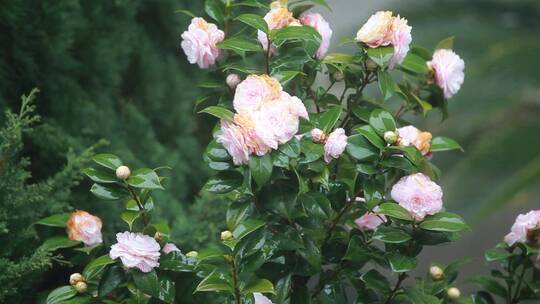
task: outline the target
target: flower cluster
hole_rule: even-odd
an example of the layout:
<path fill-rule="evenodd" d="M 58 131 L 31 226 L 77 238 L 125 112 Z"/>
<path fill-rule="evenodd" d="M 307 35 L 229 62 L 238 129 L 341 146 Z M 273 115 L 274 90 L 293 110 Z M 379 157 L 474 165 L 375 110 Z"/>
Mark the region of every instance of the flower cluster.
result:
<path fill-rule="evenodd" d="M 299 118 L 309 119 L 307 111 L 301 100 L 284 92 L 280 83 L 267 75 L 250 75 L 236 87 L 233 103 L 236 112 L 233 122 L 222 120 L 221 133 L 217 136 L 217 141 L 222 144 L 233 158 L 235 165 L 247 164 L 250 155 L 262 156 L 268 153 L 273 149 L 277 149 L 278 145 L 286 143 L 297 134 L 299 125 Z"/>
<path fill-rule="evenodd" d="M 431 142 L 432 138 L 432 134 L 429 132 L 423 132 L 411 125 L 403 127 L 397 129 L 397 136 L 398 134 L 397 142 L 399 146 L 414 146 L 424 155 L 428 155 L 430 151 Z"/>

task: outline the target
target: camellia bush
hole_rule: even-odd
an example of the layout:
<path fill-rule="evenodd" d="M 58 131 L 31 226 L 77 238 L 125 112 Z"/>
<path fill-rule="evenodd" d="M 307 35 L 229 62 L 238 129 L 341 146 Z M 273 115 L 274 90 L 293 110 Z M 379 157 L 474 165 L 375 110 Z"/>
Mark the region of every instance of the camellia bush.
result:
<path fill-rule="evenodd" d="M 486 252 L 486 260 L 503 262 L 491 275 L 471 278 L 482 288 L 469 296 L 462 295 L 455 282 L 462 260 L 448 265 L 432 264 L 425 277 L 414 271 L 423 248 L 453 241 L 470 228 L 460 216 L 447 210 L 443 202 L 443 191 L 437 183 L 441 172 L 431 161 L 439 152 L 462 149 L 453 139 L 417 129 L 403 117 L 424 116 L 439 112 L 445 120 L 450 98 L 458 92 L 464 80 L 464 62 L 452 49 L 452 39 L 443 39 L 433 51 L 412 45 L 412 29 L 405 18 L 388 11 L 377 12 L 361 25 L 356 37 L 341 39 L 342 43 L 355 45 L 353 53 L 328 53 L 332 35 L 331 26 L 320 14 L 309 12 L 314 4 L 327 5 L 324 1 L 277 1 L 267 5 L 258 1 L 206 0 L 205 10 L 212 23 L 187 11 L 178 11 L 194 17 L 182 36 L 181 48 L 190 62 L 207 71 L 208 80 L 201 84 L 209 93 L 197 102 L 197 111 L 217 117 L 212 139 L 202 157 L 215 172 L 201 191 L 227 199 L 229 206 L 222 225 L 221 247 L 193 250 L 171 242 L 168 225 L 152 221 L 152 209 L 160 205 L 152 197 L 152 192 L 163 190 L 161 172 L 167 168 L 132 170 L 116 155 L 102 154 L 93 157 L 96 165 L 83 171 L 94 183 L 90 191 L 103 200 L 115 200 L 125 204 L 125 211 L 118 217 L 126 223 L 126 231 L 120 231 L 110 245 L 101 233 L 101 218 L 84 211 L 52 215 L 36 224 L 67 228 L 67 233 L 45 241 L 41 249 L 70 251 L 71 261 L 82 269 L 66 279 L 66 285 L 50 291 L 45 303 L 183 303 L 179 273 L 192 273 L 201 282 L 188 293 L 212 292 L 212 303 L 494 303 L 498 298 L 509 303 L 539 299 L 540 283 L 538 279 L 540 210 L 520 215 L 502 244 Z M 327 79 L 328 85 L 320 87 L 318 79 Z"/>

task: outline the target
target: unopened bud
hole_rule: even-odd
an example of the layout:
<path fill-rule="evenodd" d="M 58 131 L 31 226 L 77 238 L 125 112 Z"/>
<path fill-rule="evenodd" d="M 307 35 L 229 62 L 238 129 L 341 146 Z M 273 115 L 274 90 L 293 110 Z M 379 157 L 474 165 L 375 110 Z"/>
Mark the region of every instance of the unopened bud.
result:
<path fill-rule="evenodd" d="M 187 253 L 186 256 L 189 257 L 196 258 L 198 256 L 198 252 L 196 251 L 191 251 Z"/>
<path fill-rule="evenodd" d="M 85 280 L 84 276 L 82 274 L 78 273 L 74 273 L 70 275 L 69 281 L 72 286 L 78 283 L 79 282 L 84 282 Z"/>
<path fill-rule="evenodd" d="M 392 144 L 396 143 L 398 139 L 398 135 L 393 131 L 386 131 L 383 136 L 385 141 L 389 144 Z"/>
<path fill-rule="evenodd" d="M 160 232 L 156 232 L 154 235 L 154 239 L 157 241 L 161 241 L 162 237 L 162 234 Z"/>
<path fill-rule="evenodd" d="M 444 278 L 444 273 L 442 269 L 440 267 L 436 266 L 431 266 L 429 271 L 431 276 L 434 280 L 440 280 Z"/>
<path fill-rule="evenodd" d="M 447 290 L 447 294 L 450 299 L 454 300 L 458 299 L 461 295 L 461 293 L 459 289 L 455 287 L 452 287 Z"/>
<path fill-rule="evenodd" d="M 368 71 L 375 71 L 378 67 L 377 63 L 376 63 L 371 59 L 367 59 L 366 62 L 366 67 Z"/>
<path fill-rule="evenodd" d="M 73 286 L 75 290 L 79 293 L 83 293 L 87 291 L 87 284 L 85 282 L 81 281 L 79 281 Z"/>
<path fill-rule="evenodd" d="M 333 76 L 335 81 L 339 82 L 344 80 L 345 78 L 345 76 L 343 72 L 339 71 L 338 71 L 333 74 Z"/>
<path fill-rule="evenodd" d="M 233 239 L 233 235 L 231 231 L 227 230 L 221 232 L 221 240 L 223 241 L 227 241 Z"/>
<path fill-rule="evenodd" d="M 126 166 L 119 166 L 116 170 L 116 174 L 117 178 L 124 180 L 128 178 L 130 178 L 129 177 L 131 173 L 130 169 Z"/>
<path fill-rule="evenodd" d="M 234 90 L 241 81 L 240 75 L 232 73 L 234 74 L 229 74 L 226 78 L 226 83 L 228 87 L 232 90 Z"/>
<path fill-rule="evenodd" d="M 323 131 L 317 128 L 311 130 L 311 136 L 314 142 L 318 143 L 322 143 L 325 141 L 325 137 L 326 137 Z"/>

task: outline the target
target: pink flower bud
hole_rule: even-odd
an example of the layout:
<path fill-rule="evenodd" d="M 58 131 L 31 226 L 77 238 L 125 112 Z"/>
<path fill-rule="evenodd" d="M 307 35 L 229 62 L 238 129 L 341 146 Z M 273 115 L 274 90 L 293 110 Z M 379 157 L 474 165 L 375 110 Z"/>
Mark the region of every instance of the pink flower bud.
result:
<path fill-rule="evenodd" d="M 328 137 L 325 144 L 324 149 L 324 158 L 325 162 L 329 163 L 333 159 L 337 159 L 344 151 L 346 147 L 348 138 L 345 134 L 345 130 L 342 128 L 338 128 L 333 131 Z"/>
<path fill-rule="evenodd" d="M 163 246 L 162 251 L 163 253 L 167 254 L 173 252 L 180 252 L 180 251 L 175 244 L 171 243 L 167 243 Z"/>
<path fill-rule="evenodd" d="M 116 174 L 117 178 L 124 180 L 130 177 L 131 172 L 129 168 L 130 167 L 124 166 L 119 166 L 116 170 Z"/>
<path fill-rule="evenodd" d="M 237 86 L 241 81 L 241 79 L 239 75 L 234 73 L 230 74 L 226 77 L 226 83 L 231 90 L 235 90 Z"/>
<path fill-rule="evenodd" d="M 378 226 L 386 221 L 386 217 L 384 215 L 380 214 L 380 215 L 375 212 L 366 212 L 366 213 L 354 221 L 355 223 L 361 231 L 371 231 L 375 230 Z"/>
<path fill-rule="evenodd" d="M 317 128 L 311 130 L 311 136 L 314 142 L 319 143 L 324 143 L 326 137 L 323 131 Z"/>

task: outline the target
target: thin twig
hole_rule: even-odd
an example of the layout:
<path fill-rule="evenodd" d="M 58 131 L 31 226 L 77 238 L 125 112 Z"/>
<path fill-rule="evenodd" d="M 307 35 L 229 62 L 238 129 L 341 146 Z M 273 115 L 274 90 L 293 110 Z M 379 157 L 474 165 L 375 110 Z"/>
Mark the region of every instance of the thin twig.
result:
<path fill-rule="evenodd" d="M 405 274 L 407 273 L 400 273 L 400 274 L 396 283 L 396 284 L 388 297 L 384 303 L 384 304 L 388 304 L 395 296 L 402 283 L 405 279 L 407 275 Z"/>

